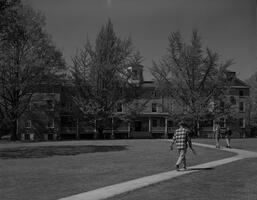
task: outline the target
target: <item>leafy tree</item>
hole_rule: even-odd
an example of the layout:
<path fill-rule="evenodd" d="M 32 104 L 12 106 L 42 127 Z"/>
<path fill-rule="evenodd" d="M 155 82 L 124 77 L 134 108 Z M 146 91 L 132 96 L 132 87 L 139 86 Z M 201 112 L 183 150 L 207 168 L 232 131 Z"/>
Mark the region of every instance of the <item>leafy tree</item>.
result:
<path fill-rule="evenodd" d="M 88 40 L 83 49 L 78 52 L 73 59 L 73 64 L 72 71 L 77 92 L 74 98 L 74 100 L 82 112 L 87 122 L 96 129 L 100 136 L 103 135 L 103 131 L 106 127 L 111 126 L 110 123 L 112 117 L 118 103 L 124 104 L 131 101 L 135 97 L 137 89 L 140 86 L 138 84 L 130 83 L 131 74 L 127 68 L 139 65 L 142 59 L 138 52 L 135 52 L 132 47 L 132 43 L 130 38 L 121 39 L 116 36 L 111 21 L 109 20 L 106 25 L 102 27 L 93 46 Z"/>
<path fill-rule="evenodd" d="M 249 113 L 250 122 L 250 126 L 255 127 L 257 127 L 257 73 L 254 73 L 247 81 L 246 79 L 246 83 L 250 86 L 250 93 L 249 106 L 246 108 L 250 109 L 246 111 Z"/>
<path fill-rule="evenodd" d="M 0 108 L 2 121 L 10 125 L 12 134 L 12 139 L 16 140 L 19 133 L 18 123 L 28 106 L 32 97 L 36 92 L 39 85 L 56 78 L 56 73 L 60 68 L 64 68 L 64 61 L 61 53 L 54 45 L 51 41 L 50 37 L 44 30 L 44 19 L 41 13 L 35 11 L 28 6 L 24 6 L 18 1 L 5 1 L 8 2 L 13 2 L 13 4 L 9 3 L 0 16 L 1 25 L 0 40 Z"/>
<path fill-rule="evenodd" d="M 219 55 L 208 48 L 204 49 L 202 46 L 201 39 L 197 31 L 193 31 L 191 40 L 188 44 L 183 41 L 180 32 L 171 33 L 169 37 L 169 42 L 168 53 L 158 63 L 154 62 L 152 70 L 152 73 L 158 83 L 160 89 L 164 94 L 168 94 L 178 107 L 171 114 L 181 119 L 182 118 L 188 119 L 192 124 L 197 133 L 199 130 L 199 122 L 205 118 L 208 114 L 212 113 L 212 118 L 215 118 L 229 108 L 229 104 L 225 102 L 221 106 L 219 100 L 222 100 L 227 91 L 232 80 L 227 76 L 226 69 L 232 64 L 231 60 L 224 63 L 219 62 Z"/>

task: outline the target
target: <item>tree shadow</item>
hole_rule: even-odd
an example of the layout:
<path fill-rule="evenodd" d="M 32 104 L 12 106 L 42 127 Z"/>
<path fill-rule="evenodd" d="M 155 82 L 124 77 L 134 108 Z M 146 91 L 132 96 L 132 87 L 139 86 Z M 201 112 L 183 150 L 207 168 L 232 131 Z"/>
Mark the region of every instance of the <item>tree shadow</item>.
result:
<path fill-rule="evenodd" d="M 122 151 L 128 149 L 127 146 L 121 145 L 108 146 L 104 145 L 87 145 L 75 146 L 66 145 L 62 146 L 39 146 L 41 147 L 36 146 L 30 147 L 32 146 L 22 147 L 8 148 L 0 149 L 0 159 L 13 159 L 34 158 L 42 158 L 54 156 L 72 156 L 80 154 L 92 153 L 101 152 Z"/>

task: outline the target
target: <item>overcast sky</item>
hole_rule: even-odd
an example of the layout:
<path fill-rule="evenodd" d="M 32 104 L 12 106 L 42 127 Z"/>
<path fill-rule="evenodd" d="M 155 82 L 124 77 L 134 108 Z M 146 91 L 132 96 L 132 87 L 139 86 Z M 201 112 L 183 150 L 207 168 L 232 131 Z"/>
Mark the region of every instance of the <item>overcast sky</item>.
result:
<path fill-rule="evenodd" d="M 202 36 L 203 44 L 216 51 L 221 55 L 223 60 L 234 59 L 235 63 L 230 70 L 235 70 L 241 79 L 246 79 L 252 74 L 257 71 L 257 44 L 256 40 L 257 36 L 256 21 L 256 0 L 24 0 L 33 7 L 42 11 L 46 17 L 46 29 L 52 36 L 55 43 L 63 52 L 67 63 L 71 65 L 71 57 L 75 54 L 76 50 L 81 48 L 86 41 L 87 35 L 92 41 L 101 28 L 110 17 L 118 35 L 122 37 L 131 36 L 135 49 L 140 51 L 144 58 L 143 64 L 146 68 L 152 66 L 152 60 L 158 61 L 161 56 L 165 54 L 168 46 L 168 37 L 171 32 L 180 30 L 184 38 L 188 39 L 193 29 L 197 28 Z M 146 69 L 145 76 L 146 80 L 152 79 Z"/>

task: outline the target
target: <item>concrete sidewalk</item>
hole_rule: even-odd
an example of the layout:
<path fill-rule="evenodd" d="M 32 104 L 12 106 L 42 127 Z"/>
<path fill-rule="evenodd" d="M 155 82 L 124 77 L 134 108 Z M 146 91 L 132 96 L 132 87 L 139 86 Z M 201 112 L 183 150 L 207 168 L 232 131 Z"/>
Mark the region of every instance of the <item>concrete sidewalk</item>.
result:
<path fill-rule="evenodd" d="M 228 158 L 219 160 L 206 163 L 193 166 L 189 168 L 185 171 L 177 171 L 175 170 L 157 174 L 140 178 L 125 182 L 105 187 L 71 196 L 59 199 L 60 200 L 100 200 L 112 197 L 117 195 L 135 190 L 140 188 L 145 187 L 167 180 L 180 176 L 206 169 L 215 167 L 229 163 L 246 158 L 257 157 L 257 152 L 254 152 L 237 149 L 228 149 L 222 148 L 219 150 L 232 152 L 238 155 Z M 216 148 L 212 145 L 203 144 L 199 143 L 194 143 L 194 145 L 209 148 Z"/>

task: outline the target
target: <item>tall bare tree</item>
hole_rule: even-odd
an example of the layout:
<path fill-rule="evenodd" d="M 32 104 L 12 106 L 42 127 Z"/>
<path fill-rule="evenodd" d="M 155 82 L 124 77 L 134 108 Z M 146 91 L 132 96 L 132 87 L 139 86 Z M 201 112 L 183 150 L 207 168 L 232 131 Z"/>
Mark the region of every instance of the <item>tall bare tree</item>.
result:
<path fill-rule="evenodd" d="M 43 28 L 44 26 L 44 18 L 40 12 L 35 12 L 31 7 L 22 5 L 19 1 L 12 0 L 14 1 L 7 1 L 9 6 L 5 7 L 1 13 L 0 18 L 1 23 L 0 44 L 0 109 L 3 121 L 10 124 L 12 135 L 12 139 L 16 140 L 18 136 L 18 122 L 27 108 L 33 95 L 37 90 L 37 86 L 50 79 L 55 77 L 57 71 L 65 66 L 62 54 L 54 45 L 51 41 L 50 37 Z M 9 2 L 13 2 L 12 6 Z"/>
<path fill-rule="evenodd" d="M 227 104 L 220 105 L 220 101 L 217 100 L 222 98 L 222 96 L 225 95 L 229 87 L 231 80 L 227 75 L 226 70 L 232 64 L 231 60 L 224 63 L 219 62 L 219 55 L 208 48 L 204 49 L 202 46 L 201 39 L 197 31 L 193 31 L 191 40 L 188 44 L 183 41 L 180 32 L 171 33 L 169 37 L 169 42 L 168 53 L 157 64 L 155 61 L 151 72 L 159 84 L 160 90 L 169 95 L 181 109 L 177 109 L 173 114 L 182 118 L 190 118 L 196 132 L 198 131 L 199 123 L 205 115 L 211 112 L 216 115 L 217 115 L 227 107 Z"/>
<path fill-rule="evenodd" d="M 100 135 L 102 134 L 104 129 L 108 126 L 110 126 L 110 119 L 112 116 L 118 103 L 125 103 L 131 101 L 136 93 L 136 89 L 140 86 L 129 82 L 131 74 L 128 69 L 129 67 L 139 65 L 142 59 L 138 52 L 135 52 L 132 47 L 132 43 L 130 38 L 121 39 L 116 36 L 111 21 L 109 20 L 106 25 L 102 27 L 93 46 L 88 40 L 83 49 L 79 51 L 73 59 L 73 65 L 72 69 L 75 83 L 78 92 L 74 99 L 75 102 L 79 107 L 88 123 L 94 127 Z"/>

